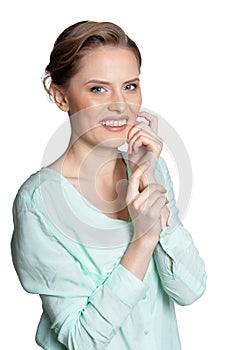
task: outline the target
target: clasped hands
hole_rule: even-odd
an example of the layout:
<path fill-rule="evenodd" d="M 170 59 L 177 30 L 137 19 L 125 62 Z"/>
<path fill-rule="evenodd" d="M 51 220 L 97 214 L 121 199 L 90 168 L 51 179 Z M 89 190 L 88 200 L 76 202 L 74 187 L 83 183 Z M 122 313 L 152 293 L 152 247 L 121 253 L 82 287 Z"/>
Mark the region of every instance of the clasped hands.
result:
<path fill-rule="evenodd" d="M 148 122 L 136 122 L 129 131 L 128 136 L 128 152 L 129 164 L 132 174 L 130 178 L 126 199 L 128 207 L 134 226 L 134 239 L 141 239 L 153 241 L 156 245 L 159 239 L 162 227 L 167 225 L 167 221 L 170 213 L 167 205 L 168 201 L 166 197 L 166 189 L 162 185 L 157 183 L 155 177 L 155 171 L 159 157 L 163 147 L 163 141 L 157 136 L 158 120 L 156 116 L 145 112 L 140 112 L 139 117 L 143 118 Z"/>

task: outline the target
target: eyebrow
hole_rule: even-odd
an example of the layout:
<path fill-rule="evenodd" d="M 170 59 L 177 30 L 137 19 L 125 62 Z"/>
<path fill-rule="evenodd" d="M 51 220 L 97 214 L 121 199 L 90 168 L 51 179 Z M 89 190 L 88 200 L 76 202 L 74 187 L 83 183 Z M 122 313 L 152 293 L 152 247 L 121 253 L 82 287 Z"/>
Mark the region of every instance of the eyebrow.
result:
<path fill-rule="evenodd" d="M 90 80 L 85 83 L 85 85 L 86 85 L 90 83 L 100 84 L 107 85 L 111 85 L 111 83 L 106 81 L 95 79 L 91 80 Z M 139 78 L 135 78 L 131 79 L 127 81 L 126 81 L 122 84 L 127 84 L 132 82 L 135 81 L 140 81 Z"/>

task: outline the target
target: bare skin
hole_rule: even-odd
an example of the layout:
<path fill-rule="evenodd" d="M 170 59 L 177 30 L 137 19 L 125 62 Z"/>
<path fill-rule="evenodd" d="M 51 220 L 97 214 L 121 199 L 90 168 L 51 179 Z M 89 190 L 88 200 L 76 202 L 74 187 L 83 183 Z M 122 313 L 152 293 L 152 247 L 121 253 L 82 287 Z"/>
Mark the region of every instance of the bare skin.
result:
<path fill-rule="evenodd" d="M 70 181 L 75 188 L 79 191 L 106 215 L 112 218 L 128 221 L 130 214 L 134 225 L 134 236 L 120 263 L 142 281 L 145 275 L 153 252 L 159 240 L 162 227 L 166 225 L 169 214 L 164 186 L 158 185 L 154 177 L 154 173 L 162 148 L 162 141 L 157 135 L 157 118 L 147 113 L 139 112 L 141 104 L 141 94 L 138 65 L 134 54 L 131 50 L 117 47 L 106 46 L 94 49 L 85 55 L 81 70 L 71 79 L 67 90 L 51 85 L 51 93 L 58 107 L 69 114 L 71 121 L 71 138 L 69 147 L 63 156 L 48 167 L 59 172 Z M 126 165 L 118 151 L 118 147 L 128 141 L 128 151 L 132 175 L 127 185 Z M 105 123 L 110 120 L 123 123 L 125 125 L 110 126 Z M 139 115 L 145 122 L 138 122 Z"/>

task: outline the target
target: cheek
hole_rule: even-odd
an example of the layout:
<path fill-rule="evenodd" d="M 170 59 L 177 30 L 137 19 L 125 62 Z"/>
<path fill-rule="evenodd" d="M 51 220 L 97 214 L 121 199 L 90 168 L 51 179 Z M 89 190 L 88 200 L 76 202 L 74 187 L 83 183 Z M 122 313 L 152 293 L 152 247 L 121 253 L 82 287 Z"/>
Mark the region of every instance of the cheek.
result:
<path fill-rule="evenodd" d="M 95 105 L 94 100 L 86 96 L 86 94 L 81 94 L 76 93 L 78 94 L 73 94 L 73 95 L 69 97 L 69 106 L 70 114 L 72 115 L 76 113 L 80 113 L 80 112 L 89 108 Z"/>
<path fill-rule="evenodd" d="M 77 135 L 80 137 L 89 134 L 99 132 L 100 129 L 101 131 L 101 126 L 100 126 L 98 121 L 105 115 L 104 113 L 105 109 L 101 106 L 103 105 L 97 106 L 93 105 L 88 103 L 88 104 L 83 101 L 83 103 L 78 105 L 80 106 L 78 107 L 82 107 L 78 112 L 74 113 L 71 117 L 71 125 L 72 129 L 75 133 Z"/>
<path fill-rule="evenodd" d="M 140 110 L 141 106 L 141 101 L 135 101 L 135 102 L 130 104 L 130 114 L 133 119 L 136 119 Z"/>
<path fill-rule="evenodd" d="M 137 95 L 138 103 L 140 106 L 142 103 L 142 96 L 141 89 L 139 89 L 139 91 Z"/>

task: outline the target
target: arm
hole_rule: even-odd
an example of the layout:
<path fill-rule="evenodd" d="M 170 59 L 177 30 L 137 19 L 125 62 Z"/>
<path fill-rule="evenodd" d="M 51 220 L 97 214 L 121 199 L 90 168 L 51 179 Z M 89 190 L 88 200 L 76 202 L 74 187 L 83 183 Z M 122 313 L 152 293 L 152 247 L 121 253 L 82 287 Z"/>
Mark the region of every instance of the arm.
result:
<path fill-rule="evenodd" d="M 165 161 L 161 157 L 160 162 L 160 168 L 164 181 L 164 185 L 167 190 L 168 206 L 170 213 L 167 227 L 163 227 L 159 243 L 155 249 L 154 256 L 161 281 L 164 289 L 170 297 L 180 305 L 185 305 L 190 304 L 200 297 L 204 293 L 206 285 L 206 276 L 204 263 L 199 254 L 194 244 L 191 236 L 180 221 L 178 216 L 171 178 Z M 171 266 L 171 260 L 172 262 L 172 269 Z"/>
<path fill-rule="evenodd" d="M 134 241 L 130 245 L 121 262 L 125 267 L 139 278 L 143 279 L 147 270 L 151 255 L 151 251 L 154 250 L 154 254 L 152 254 L 155 258 L 162 285 L 167 294 L 171 297 L 178 303 L 183 305 L 191 303 L 201 296 L 205 290 L 206 276 L 203 261 L 199 256 L 198 252 L 193 243 L 191 236 L 181 223 L 178 216 L 171 179 L 165 162 L 160 156 L 162 148 L 162 141 L 157 135 L 157 118 L 147 113 L 142 113 L 142 116 L 149 122 L 149 126 L 144 123 L 139 123 L 132 127 L 128 135 L 129 143 L 129 158 L 132 174 L 130 195 L 128 195 L 132 213 L 132 217 L 139 214 L 139 216 L 150 229 L 144 227 L 140 224 L 140 220 L 134 221 L 134 229 L 140 232 L 135 234 L 141 238 Z M 167 191 L 166 196 L 168 201 L 160 206 L 156 205 L 150 206 L 153 189 L 157 192 L 157 196 L 163 197 L 164 193 L 163 189 L 158 187 L 157 180 L 157 176 L 160 172 L 161 178 L 159 183 L 163 184 Z M 147 215 L 148 213 L 143 212 L 143 199 L 147 201 L 147 210 L 152 215 Z M 142 196 L 146 189 L 151 188 L 150 196 Z M 151 163 L 145 170 L 143 164 L 147 159 Z M 141 165 L 142 170 L 137 179 L 137 166 Z M 152 217 L 156 224 L 154 227 L 150 222 Z"/>
<path fill-rule="evenodd" d="M 47 222 L 41 214 L 31 203 L 27 198 L 18 196 L 14 206 L 14 232 L 12 242 L 12 251 L 13 261 L 20 280 L 25 290 L 31 293 L 37 293 L 41 295 L 44 310 L 49 317 L 50 326 L 53 330 L 59 342 L 63 344 L 70 350 L 105 349 L 109 344 L 114 336 L 137 302 L 145 293 L 145 288 L 142 282 L 127 271 L 119 262 L 114 265 L 111 272 L 104 276 L 100 275 L 98 279 L 90 273 L 83 259 L 88 252 L 78 244 L 76 254 L 71 254 L 61 237 L 56 236 L 47 226 Z"/>
<path fill-rule="evenodd" d="M 164 185 L 167 190 L 167 194 L 168 202 L 164 201 L 164 194 L 161 186 L 156 184 L 151 184 L 146 187 L 151 189 L 146 197 L 144 189 L 142 192 L 137 192 L 141 178 L 147 169 L 144 164 L 134 172 L 130 180 L 128 197 L 133 199 L 130 203 L 131 214 L 134 224 L 134 236 L 129 246 L 121 260 L 121 264 L 139 279 L 143 280 L 149 265 L 152 255 L 155 260 L 163 288 L 168 295 L 176 302 L 181 305 L 186 305 L 192 303 L 204 293 L 206 282 L 206 275 L 203 261 L 200 257 L 191 237 L 189 233 L 183 226 L 178 217 L 178 211 L 176 206 L 172 184 L 168 169 L 164 160 L 160 158 L 159 163 Z M 169 216 L 168 221 L 162 217 L 167 204 Z M 162 222 L 169 224 L 163 227 Z M 148 203 L 155 203 L 152 206 Z M 154 193 L 153 189 L 158 189 Z M 153 195 L 156 196 L 152 201 Z"/>

